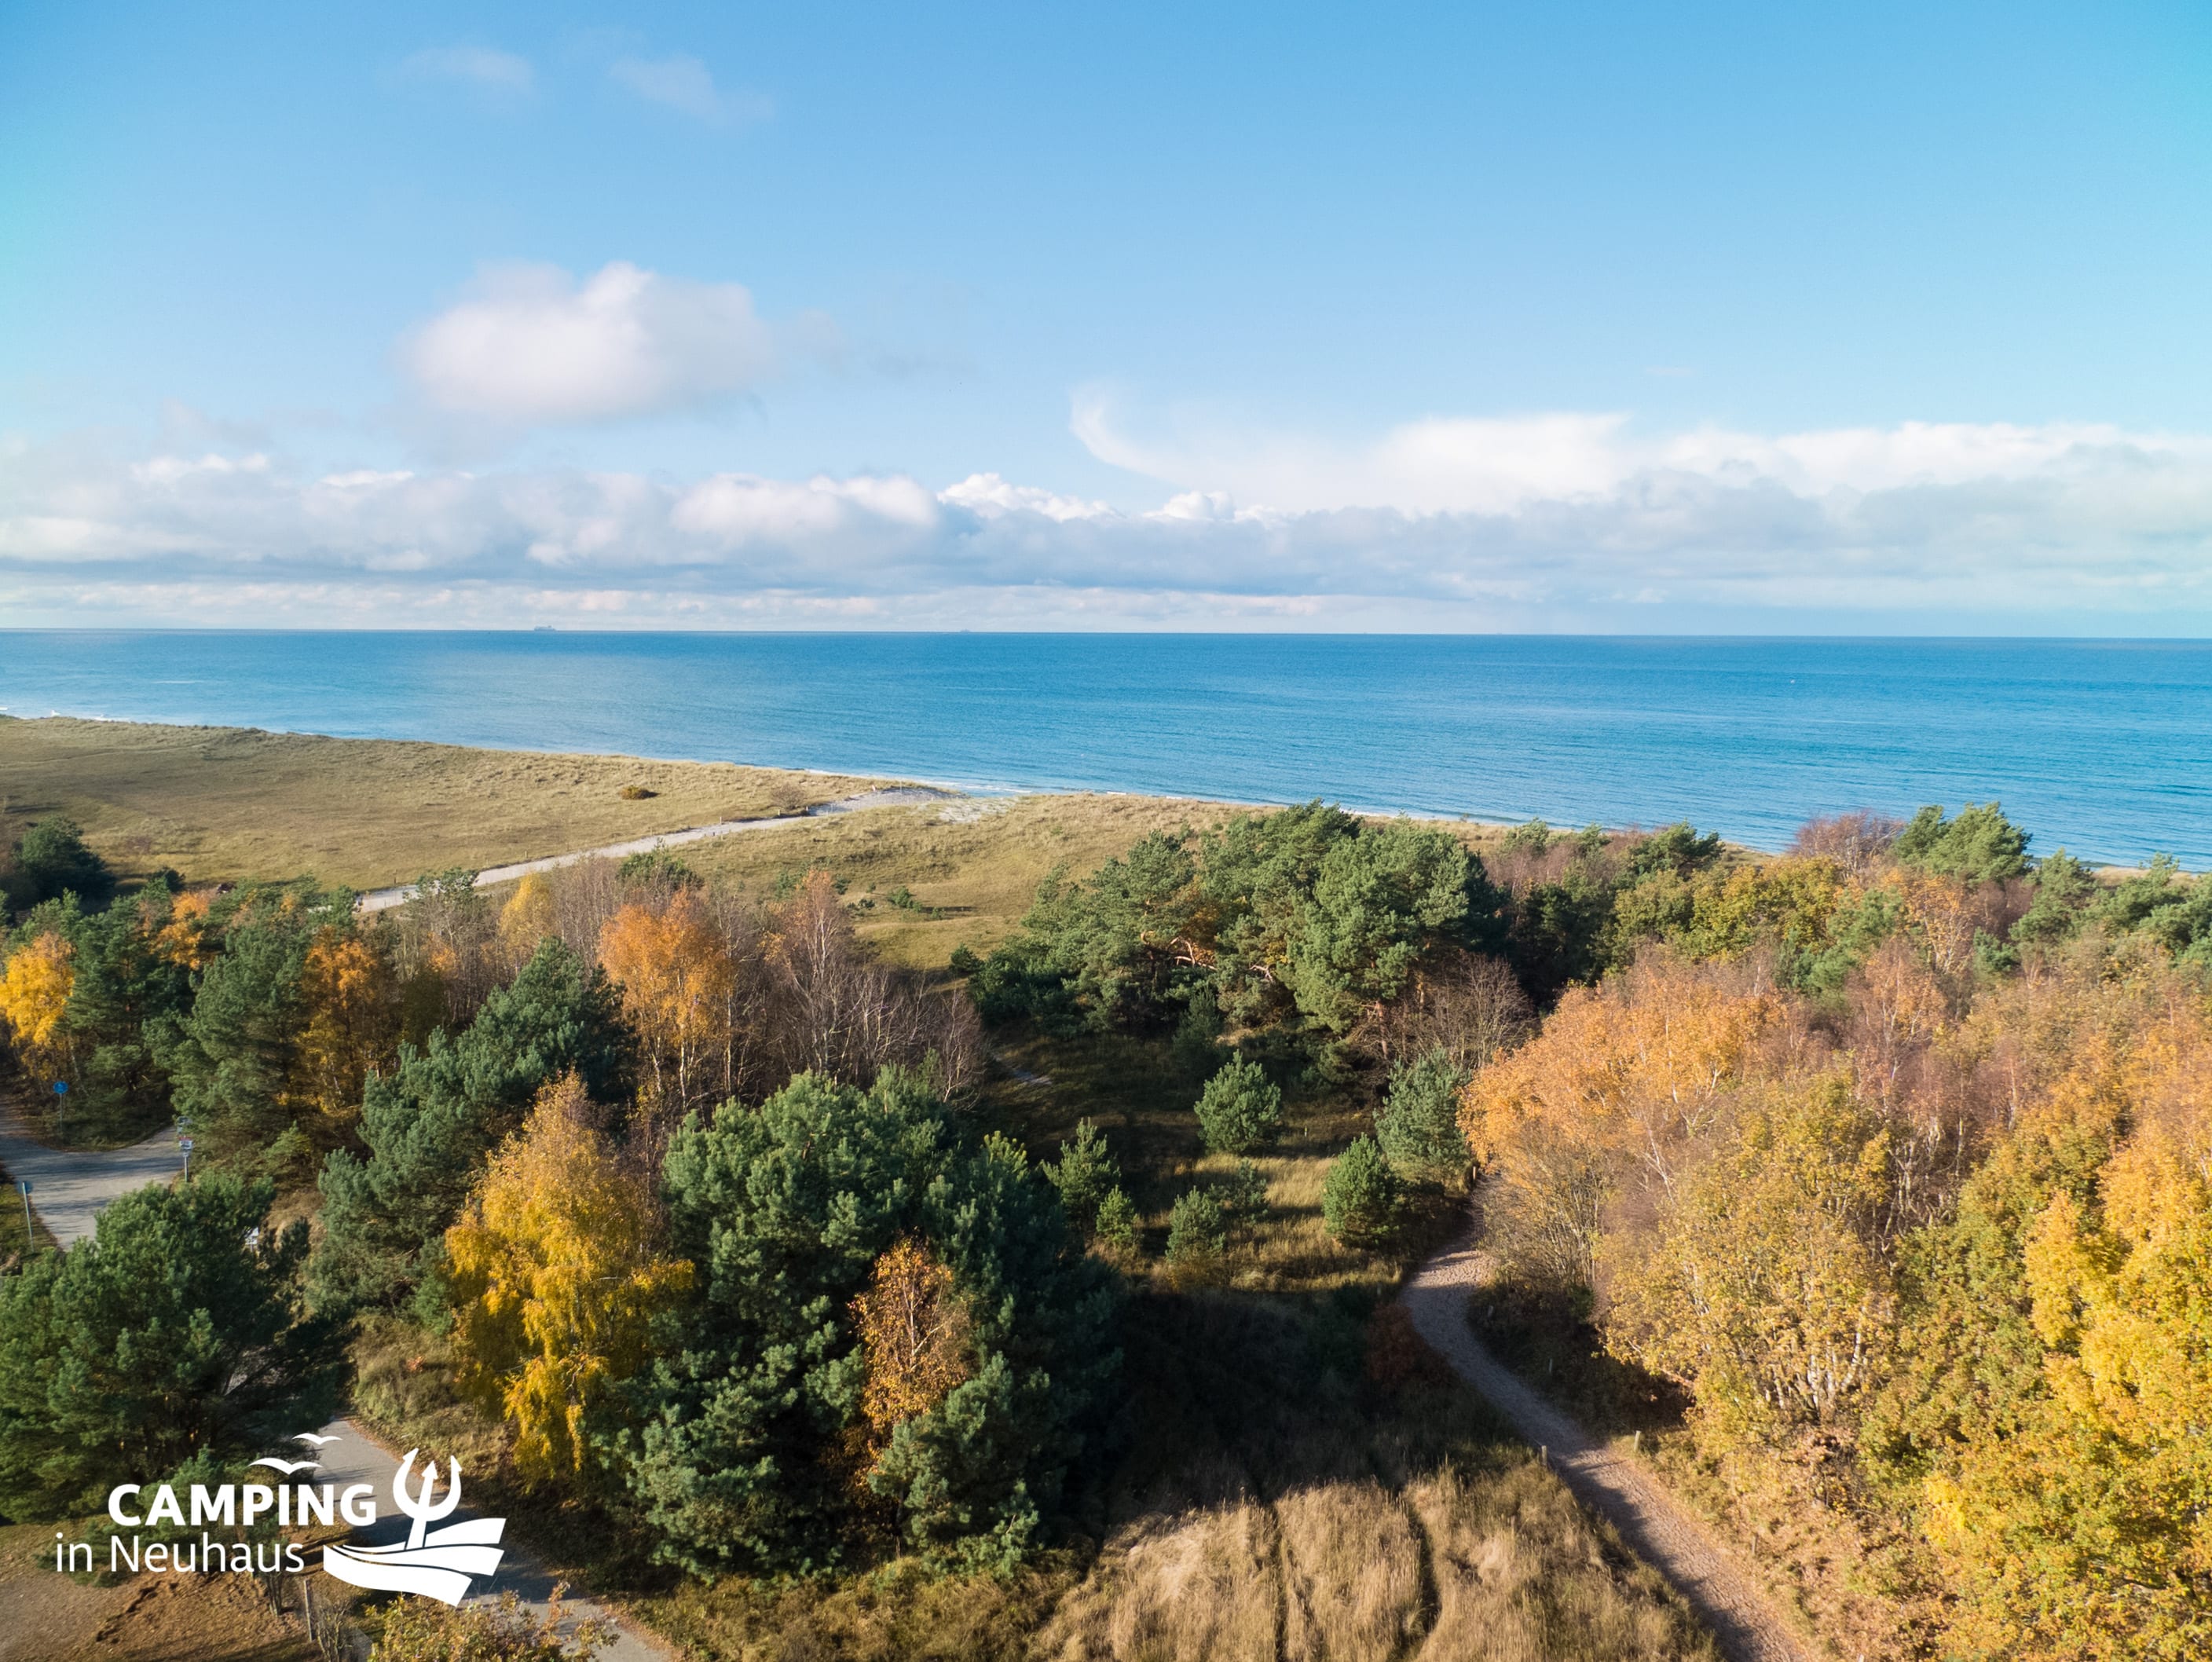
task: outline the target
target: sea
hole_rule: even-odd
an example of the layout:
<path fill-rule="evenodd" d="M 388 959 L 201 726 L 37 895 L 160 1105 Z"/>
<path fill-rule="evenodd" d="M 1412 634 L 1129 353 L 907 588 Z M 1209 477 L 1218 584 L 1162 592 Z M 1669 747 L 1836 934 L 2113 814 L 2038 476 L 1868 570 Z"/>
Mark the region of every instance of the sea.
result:
<path fill-rule="evenodd" d="M 0 632 L 0 708 L 9 714 L 216 725 L 550 751 L 613 752 L 898 777 L 985 792 L 1104 790 L 1274 804 L 1322 798 L 1361 810 L 1565 826 L 1652 827 L 1684 820 L 1758 849 L 1780 849 L 1807 817 L 1863 807 L 1903 816 L 1924 804 L 1999 801 L 2043 854 L 2062 846 L 2096 864 L 2140 864 L 2162 852 L 2191 870 L 2212 869 L 2212 641 L 1191 634 Z"/>

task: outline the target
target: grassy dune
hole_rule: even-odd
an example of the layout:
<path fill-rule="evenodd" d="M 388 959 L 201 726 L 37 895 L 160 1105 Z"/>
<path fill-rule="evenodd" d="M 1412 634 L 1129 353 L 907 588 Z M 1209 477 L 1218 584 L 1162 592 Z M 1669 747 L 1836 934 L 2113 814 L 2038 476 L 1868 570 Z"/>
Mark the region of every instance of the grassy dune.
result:
<path fill-rule="evenodd" d="M 1085 876 L 1150 831 L 1216 823 L 1231 810 L 1219 804 L 1129 796 L 1079 793 L 1010 798 L 966 798 L 935 804 L 877 809 L 687 846 L 680 852 L 685 863 L 710 880 L 759 890 L 818 865 L 844 883 L 862 935 L 891 960 L 919 967 L 942 967 L 953 948 L 963 943 L 987 952 L 1010 933 L 1032 901 L 1038 883 L 1058 865 Z M 903 886 L 914 897 L 911 909 L 893 905 L 888 897 Z"/>
<path fill-rule="evenodd" d="M 362 889 L 407 881 L 428 870 L 499 864 L 728 819 L 791 812 L 864 789 L 874 780 L 703 763 L 487 750 L 440 744 L 269 733 L 259 730 L 0 718 L 0 841 L 12 841 L 32 819 L 59 811 L 80 822 L 90 843 L 128 876 L 173 866 L 195 882 L 306 875 Z M 641 801 L 622 798 L 628 786 L 657 793 Z"/>

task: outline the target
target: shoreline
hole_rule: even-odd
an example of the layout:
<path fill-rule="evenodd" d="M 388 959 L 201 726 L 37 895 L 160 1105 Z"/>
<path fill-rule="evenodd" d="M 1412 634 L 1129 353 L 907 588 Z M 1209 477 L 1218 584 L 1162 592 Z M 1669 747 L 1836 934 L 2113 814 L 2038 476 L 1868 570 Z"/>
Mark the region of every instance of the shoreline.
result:
<path fill-rule="evenodd" d="M 53 712 L 37 717 L 0 710 L 0 735 L 14 725 L 43 730 L 51 723 L 223 739 L 264 739 L 333 745 L 431 749 L 482 758 L 683 769 L 728 769 L 743 774 L 861 784 L 868 789 L 851 795 L 872 797 L 907 789 L 984 800 L 1084 797 L 1147 803 L 1187 803 L 1207 808 L 1271 810 L 1296 805 L 1292 799 L 1273 800 L 1076 784 L 1030 786 L 931 777 L 906 773 L 880 774 L 815 766 L 792 766 L 696 756 L 475 744 L 443 739 L 199 722 L 175 722 Z M 818 815 L 826 804 L 814 804 L 782 815 L 731 816 L 680 826 L 616 842 L 548 855 L 528 855 L 486 866 L 480 882 L 500 882 L 602 853 L 626 853 L 716 837 L 758 821 L 789 825 Z M 1366 819 L 1394 819 L 1486 832 L 1505 831 L 1528 822 L 1486 817 L 1474 814 L 1377 807 L 1338 798 L 1333 804 Z M 2148 870 L 2145 865 L 2083 861 L 2100 879 L 2118 883 Z M 1725 845 L 1740 852 L 1767 859 L 1787 851 L 1728 837 Z M 1669 822 L 1652 820 L 1600 826 L 1610 834 L 1653 830 Z M 412 883 L 386 883 L 362 889 L 364 897 L 412 889 Z M 1572 834 L 1583 828 L 1560 822 L 1550 827 L 1556 834 Z M 2185 875 L 2201 875 L 2196 866 L 2180 865 Z M 386 898 L 371 910 L 398 903 Z"/>

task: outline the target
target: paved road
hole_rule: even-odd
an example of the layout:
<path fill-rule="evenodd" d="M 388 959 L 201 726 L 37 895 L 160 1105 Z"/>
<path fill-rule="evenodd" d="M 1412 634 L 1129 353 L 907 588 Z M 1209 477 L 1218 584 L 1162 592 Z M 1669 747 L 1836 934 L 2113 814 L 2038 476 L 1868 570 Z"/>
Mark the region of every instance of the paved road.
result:
<path fill-rule="evenodd" d="M 138 1144 L 112 1150 L 56 1150 L 31 1138 L 12 1105 L 0 1099 L 0 1160 L 11 1179 L 27 1176 L 33 1183 L 32 1204 L 40 1220 L 64 1246 L 91 1235 L 99 1210 L 120 1194 L 175 1175 L 180 1162 L 173 1132 L 166 1131 Z M 354 1538 L 372 1544 L 404 1538 L 410 1525 L 391 1500 L 390 1483 L 398 1463 L 398 1453 L 384 1448 L 350 1420 L 340 1420 L 321 1428 L 321 1435 L 338 1438 L 319 1454 L 322 1469 L 311 1480 L 337 1483 L 369 1483 L 378 1489 L 379 1523 Z M 527 1551 L 510 1544 L 498 1578 L 473 1598 L 494 1598 L 507 1589 L 542 1612 L 550 1598 L 554 1580 Z M 611 1617 L 623 1626 L 615 1646 L 596 1653 L 602 1662 L 663 1662 L 674 1653 L 588 1599 L 564 1600 L 564 1608 L 580 1619 L 595 1615 Z M 455 1518 L 480 1515 L 465 1503 Z M 20 1204 L 13 1192 L 0 1196 L 0 1204 Z M 303 1445 L 293 1453 L 302 1458 L 310 1451 Z"/>
<path fill-rule="evenodd" d="M 814 806 L 798 815 L 730 821 L 637 839 L 605 846 L 486 869 L 477 875 L 476 885 L 482 888 L 596 858 L 620 858 L 738 834 L 801 824 L 808 818 L 852 812 L 871 808 L 956 799 L 956 793 L 926 786 L 895 786 L 869 792 Z M 367 891 L 359 899 L 360 910 L 378 911 L 403 904 L 416 893 L 412 884 Z"/>
<path fill-rule="evenodd" d="M 1470 1295 L 1490 1279 L 1490 1266 L 1471 1234 L 1425 1264 L 1401 1295 L 1418 1331 L 1485 1398 L 1522 1440 L 1546 1451 L 1548 1463 L 1584 1505 L 1608 1518 L 1632 1549 L 1666 1574 L 1714 1633 L 1730 1662 L 1809 1662 L 1810 1653 L 1704 1524 L 1680 1505 L 1644 1466 L 1615 1453 L 1544 1400 L 1488 1353 L 1468 1325 Z"/>
<path fill-rule="evenodd" d="M 405 1539 L 410 1520 L 398 1510 L 390 1486 L 404 1451 L 389 1448 L 350 1419 L 339 1419 L 322 1427 L 319 1435 L 338 1440 L 313 1450 L 301 1445 L 300 1458 L 313 1451 L 321 1464 L 319 1471 L 300 1474 L 299 1480 L 339 1485 L 366 1482 L 375 1488 L 379 1517 L 375 1526 L 356 1531 L 349 1538 L 355 1544 L 385 1544 Z M 511 1521 L 499 1574 L 488 1583 L 478 1583 L 466 1603 L 495 1602 L 501 1592 L 513 1591 L 526 1604 L 542 1614 L 547 1608 L 555 1580 L 532 1554 L 514 1541 Z M 620 1630 L 614 1645 L 594 1653 L 595 1662 L 666 1662 L 678 1653 L 610 1610 L 588 1598 L 575 1596 L 563 1600 L 563 1613 L 576 1622 L 595 1617 L 614 1621 Z M 486 1514 L 468 1502 L 468 1473 L 462 1472 L 463 1504 L 438 1526 Z M 418 1481 L 422 1465 L 419 1458 L 413 1469 Z"/>
<path fill-rule="evenodd" d="M 92 1235 L 99 1211 L 117 1197 L 178 1174 L 182 1162 L 173 1131 L 165 1130 L 135 1145 L 111 1150 L 57 1149 L 33 1138 L 13 1102 L 0 1097 L 0 1167 L 6 1169 L 10 1192 L 1 1198 L 12 1206 L 21 1204 L 12 1186 L 26 1178 L 33 1183 L 32 1210 L 62 1246 Z"/>

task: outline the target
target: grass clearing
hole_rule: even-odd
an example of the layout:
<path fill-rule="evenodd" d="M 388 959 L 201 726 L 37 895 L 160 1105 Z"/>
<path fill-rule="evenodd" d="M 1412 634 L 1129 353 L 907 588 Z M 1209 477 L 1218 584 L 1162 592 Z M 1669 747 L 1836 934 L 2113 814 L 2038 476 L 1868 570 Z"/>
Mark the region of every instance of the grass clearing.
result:
<path fill-rule="evenodd" d="M 252 1577 L 228 1575 L 177 1575 L 149 1572 L 111 1585 L 57 1573 L 53 1567 L 54 1524 L 33 1523 L 0 1527 L 0 1606 L 8 1618 L 0 1626 L 0 1662 L 316 1662 L 316 1653 L 299 1626 L 273 1610 Z"/>
<path fill-rule="evenodd" d="M 0 717 L 0 842 L 12 842 L 34 818 L 61 812 L 83 826 L 88 843 L 128 878 L 174 867 L 193 883 L 302 876 L 363 889 L 410 881 L 428 870 L 493 864 L 572 851 L 723 820 L 791 813 L 881 784 L 854 777 L 614 756 L 496 751 L 438 744 L 273 733 L 253 730 Z M 628 786 L 654 793 L 624 800 Z"/>
<path fill-rule="evenodd" d="M 988 953 L 1013 931 L 1044 878 L 1058 867 L 1085 876 L 1152 831 L 1211 827 L 1235 810 L 1219 804 L 1095 793 L 959 799 L 938 804 L 872 809 L 684 847 L 679 858 L 709 880 L 769 894 L 818 866 L 842 883 L 862 935 L 890 960 L 917 967 L 941 967 L 959 944 Z M 898 906 L 890 897 L 904 889 L 912 905 Z"/>

